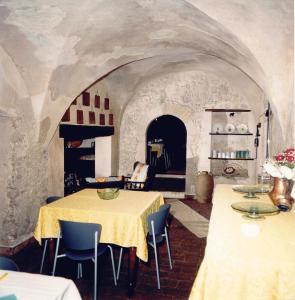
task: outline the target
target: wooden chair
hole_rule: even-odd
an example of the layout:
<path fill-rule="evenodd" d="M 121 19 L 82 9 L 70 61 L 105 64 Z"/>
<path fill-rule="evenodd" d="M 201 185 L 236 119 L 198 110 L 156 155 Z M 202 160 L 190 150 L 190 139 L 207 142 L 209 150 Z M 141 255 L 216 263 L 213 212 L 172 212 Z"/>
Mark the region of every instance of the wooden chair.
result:
<path fill-rule="evenodd" d="M 133 170 L 131 177 L 124 177 L 124 189 L 131 190 L 148 191 L 151 187 L 153 180 L 155 176 L 154 168 L 152 166 L 144 164 L 138 161 L 134 163 Z"/>

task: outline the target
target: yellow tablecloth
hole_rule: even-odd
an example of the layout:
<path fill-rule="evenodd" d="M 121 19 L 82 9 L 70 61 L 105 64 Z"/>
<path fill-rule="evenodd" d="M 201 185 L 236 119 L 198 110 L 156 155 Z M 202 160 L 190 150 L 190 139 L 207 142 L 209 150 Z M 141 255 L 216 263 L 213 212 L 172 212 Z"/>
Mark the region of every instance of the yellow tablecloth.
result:
<path fill-rule="evenodd" d="M 192 289 L 189 299 L 208 300 L 295 300 L 295 208 L 290 212 L 269 216 L 260 221 L 249 221 L 243 218 L 241 214 L 231 208 L 231 203 L 243 201 L 262 201 L 270 203 L 268 195 L 259 195 L 260 199 L 246 200 L 243 195 L 232 191 L 232 185 L 218 185 L 214 191 L 213 204 L 205 255 Z"/>
<path fill-rule="evenodd" d="M 137 247 L 136 253 L 139 258 L 144 261 L 148 261 L 148 252 L 146 240 L 147 228 L 147 216 L 151 213 L 158 211 L 160 205 L 164 203 L 162 194 L 158 192 L 129 191 L 121 190 L 118 197 L 112 200 L 101 200 L 97 194 L 96 189 L 85 189 L 40 208 L 38 220 L 34 235 L 37 240 L 41 243 L 41 238 L 56 238 L 59 234 L 59 230 L 58 219 L 81 222 L 98 223 L 102 225 L 102 231 L 100 241 L 103 243 L 110 243 L 119 245 L 125 247 Z"/>

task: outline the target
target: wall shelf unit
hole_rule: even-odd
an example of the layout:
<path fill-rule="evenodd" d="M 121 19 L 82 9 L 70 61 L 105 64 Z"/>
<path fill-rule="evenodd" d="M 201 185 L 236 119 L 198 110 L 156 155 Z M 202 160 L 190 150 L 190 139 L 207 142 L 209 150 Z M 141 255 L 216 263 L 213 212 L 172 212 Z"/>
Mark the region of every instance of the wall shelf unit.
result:
<path fill-rule="evenodd" d="M 253 135 L 253 133 L 217 133 L 211 132 L 208 134 L 213 135 L 221 135 L 219 136 L 224 135 L 235 135 L 246 136 Z"/>
<path fill-rule="evenodd" d="M 205 109 L 206 112 L 251 112 L 251 110 L 247 109 L 216 109 L 210 108 L 212 109 Z"/>
<path fill-rule="evenodd" d="M 249 168 L 254 167 L 249 163 L 255 160 L 255 158 L 251 157 L 251 153 L 254 153 L 254 141 L 252 141 L 253 132 L 253 126 L 249 128 L 250 120 L 250 109 L 234 108 L 208 108 L 204 110 L 211 113 L 211 129 L 208 133 L 211 137 L 210 152 L 208 158 L 210 161 L 210 169 L 214 176 L 222 176 L 234 178 L 236 177 L 243 178 L 249 178 Z M 218 138 L 219 135 L 222 138 Z"/>
<path fill-rule="evenodd" d="M 240 161 L 254 160 L 254 158 L 220 158 L 212 157 L 208 157 L 208 159 L 217 160 L 242 160 Z"/>

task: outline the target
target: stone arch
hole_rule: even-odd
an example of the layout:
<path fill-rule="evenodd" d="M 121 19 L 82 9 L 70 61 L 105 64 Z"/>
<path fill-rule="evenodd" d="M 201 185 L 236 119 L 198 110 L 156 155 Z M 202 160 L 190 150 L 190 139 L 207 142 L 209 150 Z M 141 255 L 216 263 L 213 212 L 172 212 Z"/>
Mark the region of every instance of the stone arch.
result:
<path fill-rule="evenodd" d="M 172 115 L 178 118 L 185 124 L 187 131 L 186 174 L 186 193 L 193 193 L 193 187 L 195 183 L 195 176 L 198 171 L 210 171 L 210 164 L 208 157 L 210 150 L 210 139 L 209 134 L 211 126 L 208 113 L 203 109 L 207 107 L 234 107 L 248 108 L 249 104 L 243 94 L 227 81 L 202 72 L 192 71 L 194 72 L 168 74 L 144 83 L 136 90 L 133 97 L 129 102 L 122 117 L 119 140 L 119 174 L 125 174 L 132 171 L 132 166 L 135 161 L 145 161 L 146 131 L 150 122 L 159 116 L 166 114 Z M 255 118 L 251 116 L 251 126 L 255 125 Z"/>
<path fill-rule="evenodd" d="M 160 104 L 153 109 L 136 116 L 133 114 L 127 111 L 122 120 L 120 132 L 120 146 L 119 169 L 119 174 L 125 174 L 127 169 L 130 173 L 131 172 L 134 161 L 145 161 L 146 132 L 149 125 L 152 121 L 160 115 L 168 114 L 176 117 L 182 121 L 186 127 L 187 133 L 186 169 L 186 190 L 189 191 L 193 181 L 192 177 L 198 167 L 198 160 L 197 150 L 192 145 L 196 135 L 198 135 L 198 126 L 197 126 L 192 112 L 189 108 L 177 103 L 167 103 L 163 104 Z M 133 132 L 136 127 L 136 136 Z M 137 123 L 137 119 L 140 119 L 140 123 Z M 128 149 L 125 149 L 126 145 L 128 145 Z M 202 118 L 201 114 L 199 118 Z"/>

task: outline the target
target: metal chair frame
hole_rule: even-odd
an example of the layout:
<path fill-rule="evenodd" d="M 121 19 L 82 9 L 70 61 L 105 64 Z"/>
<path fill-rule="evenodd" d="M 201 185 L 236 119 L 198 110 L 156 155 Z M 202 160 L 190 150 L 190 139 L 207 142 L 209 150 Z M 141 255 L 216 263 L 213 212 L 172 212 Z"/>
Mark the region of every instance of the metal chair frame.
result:
<path fill-rule="evenodd" d="M 160 276 L 158 256 L 157 245 L 165 239 L 166 243 L 167 251 L 169 262 L 170 269 L 173 269 L 173 266 L 171 256 L 170 246 L 167 228 L 167 220 L 169 212 L 171 205 L 169 204 L 165 204 L 159 207 L 159 211 L 155 213 L 150 214 L 148 217 L 148 225 L 149 229 L 148 236 L 152 236 L 152 240 L 147 239 L 149 245 L 153 248 L 155 257 L 156 268 L 157 280 L 157 286 L 160 290 Z M 120 250 L 120 252 L 117 273 L 117 280 L 119 280 L 119 276 L 121 265 L 123 253 L 123 246 Z"/>
<path fill-rule="evenodd" d="M 40 275 L 43 271 L 43 269 L 46 253 L 48 242 L 48 238 L 47 240 L 46 238 L 44 243 L 42 256 L 40 269 L 39 271 Z M 46 204 L 49 204 L 58 200 L 62 198 L 59 196 L 49 196 L 46 200 Z"/>

